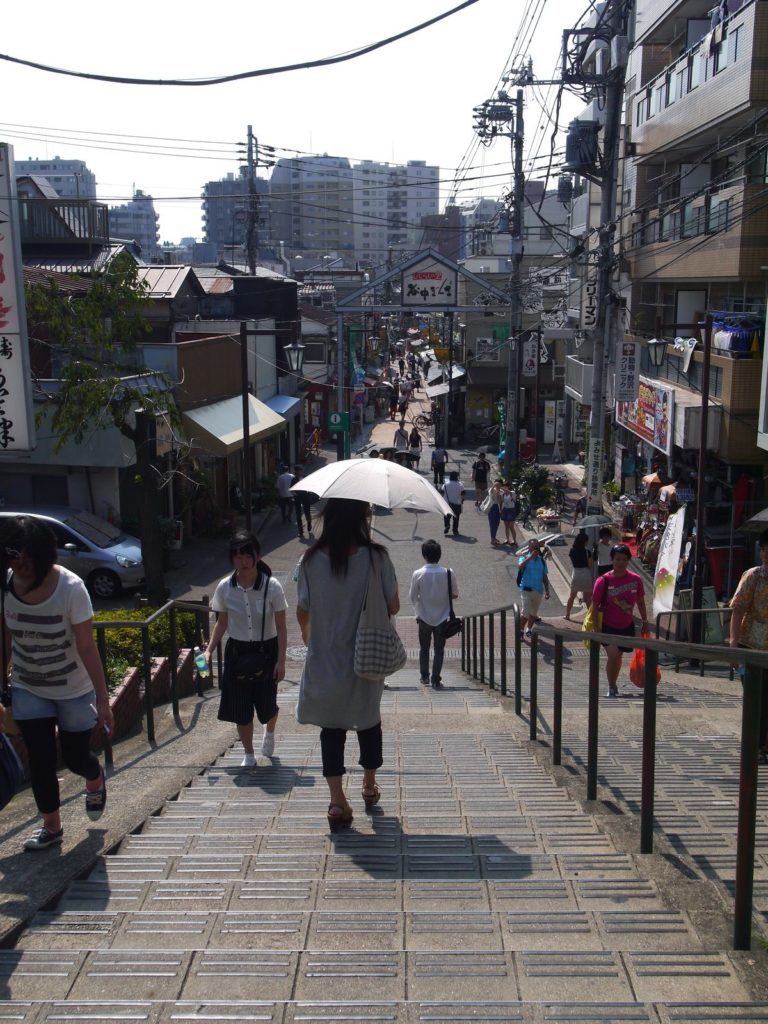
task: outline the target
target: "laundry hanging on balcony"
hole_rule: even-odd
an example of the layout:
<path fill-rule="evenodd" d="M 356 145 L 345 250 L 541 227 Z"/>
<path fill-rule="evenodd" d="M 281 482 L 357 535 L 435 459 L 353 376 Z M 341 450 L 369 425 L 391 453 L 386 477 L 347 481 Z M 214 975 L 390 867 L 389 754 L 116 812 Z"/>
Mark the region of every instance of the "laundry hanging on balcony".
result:
<path fill-rule="evenodd" d="M 757 322 L 741 316 L 732 320 L 724 319 L 713 319 L 713 346 L 715 350 L 741 356 L 759 357 L 762 350 L 762 325 Z"/>

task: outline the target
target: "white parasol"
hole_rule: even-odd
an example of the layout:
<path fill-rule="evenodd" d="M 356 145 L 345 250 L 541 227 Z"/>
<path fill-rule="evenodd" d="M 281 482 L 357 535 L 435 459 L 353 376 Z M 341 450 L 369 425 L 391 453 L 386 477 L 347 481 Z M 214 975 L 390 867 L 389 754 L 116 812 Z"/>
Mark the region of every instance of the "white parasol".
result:
<path fill-rule="evenodd" d="M 339 498 L 365 501 L 389 509 L 400 508 L 437 512 L 442 515 L 451 514 L 451 508 L 429 481 L 412 470 L 382 458 L 345 460 L 330 464 L 304 478 L 290 489 L 312 492 L 322 499 Z"/>

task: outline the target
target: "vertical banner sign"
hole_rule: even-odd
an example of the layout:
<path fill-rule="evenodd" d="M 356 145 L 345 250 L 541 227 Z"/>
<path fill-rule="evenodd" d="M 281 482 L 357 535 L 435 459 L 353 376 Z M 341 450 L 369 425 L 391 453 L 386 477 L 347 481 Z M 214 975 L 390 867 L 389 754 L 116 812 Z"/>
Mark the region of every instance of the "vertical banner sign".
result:
<path fill-rule="evenodd" d="M 554 444 L 556 439 L 556 402 L 553 400 L 546 400 L 544 404 L 544 431 L 543 442 L 546 444 Z"/>
<path fill-rule="evenodd" d="M 669 517 L 661 540 L 654 577 L 653 594 L 653 617 L 672 610 L 675 591 L 675 586 L 682 544 L 685 513 L 684 507 Z"/>
<path fill-rule="evenodd" d="M 620 341 L 617 346 L 617 353 L 615 379 L 615 402 L 633 402 L 637 399 L 639 392 L 639 344 L 635 342 Z"/>
<path fill-rule="evenodd" d="M 586 483 L 589 509 L 595 508 L 598 512 L 602 512 L 602 479 L 603 445 L 602 439 L 590 439 L 586 477 Z"/>
<path fill-rule="evenodd" d="M 0 452 L 29 450 L 35 447 L 35 440 L 22 269 L 18 209 L 12 147 L 0 142 Z"/>
<path fill-rule="evenodd" d="M 529 338 L 522 343 L 522 376 L 528 378 L 535 378 L 537 373 L 537 363 L 539 354 L 538 337 L 534 336 Z"/>

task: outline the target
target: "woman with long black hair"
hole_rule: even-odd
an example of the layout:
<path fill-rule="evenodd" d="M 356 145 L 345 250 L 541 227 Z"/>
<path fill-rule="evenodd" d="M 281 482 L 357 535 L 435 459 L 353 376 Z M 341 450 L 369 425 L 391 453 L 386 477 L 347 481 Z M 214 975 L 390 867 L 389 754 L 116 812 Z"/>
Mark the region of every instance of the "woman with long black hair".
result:
<path fill-rule="evenodd" d="M 363 680 L 354 673 L 355 639 L 360 615 L 375 560 L 390 615 L 398 613 L 400 605 L 394 568 L 384 546 L 372 542 L 370 531 L 370 507 L 366 502 L 344 499 L 328 499 L 323 515 L 321 535 L 300 562 L 297 592 L 297 618 L 308 649 L 301 680 L 296 714 L 298 722 L 320 726 L 322 768 L 329 790 L 328 820 L 332 827 L 349 823 L 354 815 L 343 788 L 345 743 L 347 730 L 356 730 L 360 749 L 359 765 L 363 768 L 362 799 L 368 810 L 380 800 L 375 771 L 382 765 L 382 737 L 380 703 L 385 681 Z"/>
<path fill-rule="evenodd" d="M 284 678 L 287 641 L 286 612 L 287 604 L 282 586 L 272 575 L 268 565 L 262 561 L 260 543 L 253 533 L 240 529 L 232 537 L 228 548 L 234 571 L 219 582 L 210 606 L 218 617 L 205 652 L 209 660 L 225 633 L 229 634 L 225 652 L 218 719 L 235 723 L 245 753 L 240 767 L 251 768 L 256 764 L 253 743 L 254 713 L 264 728 L 260 753 L 269 758 L 274 753 L 276 724 L 278 716 L 277 691 L 279 681 Z"/>
<path fill-rule="evenodd" d="M 112 731 L 113 721 L 103 668 L 94 639 L 92 605 L 83 580 L 56 562 L 58 545 L 52 530 L 34 517 L 21 515 L 4 521 L 0 529 L 0 584 L 3 588 L 3 641 L 10 649 L 13 668 L 11 691 L 13 716 L 20 729 L 28 754 L 33 795 L 42 816 L 42 826 L 24 842 L 24 850 L 37 851 L 61 843 L 63 838 L 57 770 L 57 731 L 64 763 L 69 770 L 85 779 L 85 809 L 90 820 L 98 820 L 106 806 L 106 786 L 103 768 L 89 747 L 93 726 Z"/>

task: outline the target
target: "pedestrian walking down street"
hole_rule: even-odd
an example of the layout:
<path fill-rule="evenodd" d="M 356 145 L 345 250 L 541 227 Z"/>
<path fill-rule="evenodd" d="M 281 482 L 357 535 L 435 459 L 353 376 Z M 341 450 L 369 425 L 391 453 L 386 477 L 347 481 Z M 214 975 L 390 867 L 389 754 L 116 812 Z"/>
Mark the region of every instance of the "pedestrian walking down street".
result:
<path fill-rule="evenodd" d="M 398 409 L 399 400 L 398 395 L 398 390 L 394 387 L 391 391 L 389 398 L 389 408 L 390 420 L 394 422 Z"/>
<path fill-rule="evenodd" d="M 413 425 L 409 437 L 409 448 L 411 467 L 418 470 L 422 451 L 422 440 L 419 432 L 417 428 Z"/>
<path fill-rule="evenodd" d="M 636 604 L 642 619 L 642 630 L 650 632 L 652 627 L 647 621 L 644 585 L 641 576 L 628 569 L 631 558 L 630 548 L 625 544 L 616 544 L 611 549 L 611 570 L 596 579 L 592 595 L 592 604 L 603 613 L 603 622 L 600 632 L 622 637 L 635 637 L 633 611 Z M 623 653 L 633 650 L 631 645 L 606 644 L 606 675 L 608 683 L 607 697 L 616 699 L 619 695 L 617 683 L 622 664 Z"/>
<path fill-rule="evenodd" d="M 303 539 L 304 535 L 303 520 L 305 520 L 307 534 L 311 539 L 312 535 L 311 504 L 317 500 L 317 496 L 307 491 L 296 491 L 292 491 L 294 503 L 294 507 L 299 538 Z M 294 485 L 300 482 L 303 477 L 303 467 L 297 465 L 294 469 Z"/>
<path fill-rule="evenodd" d="M 488 480 L 491 470 L 491 465 L 486 456 L 485 451 L 481 450 L 478 454 L 478 459 L 472 464 L 472 480 L 475 485 L 475 506 L 478 507 L 485 497 L 487 492 Z"/>
<path fill-rule="evenodd" d="M 503 481 L 500 479 L 496 479 L 490 489 L 489 495 L 491 502 L 487 512 L 491 542 L 492 546 L 499 546 L 500 543 L 497 538 L 497 534 L 501 519 L 502 501 L 504 490 Z"/>
<path fill-rule="evenodd" d="M 385 547 L 372 542 L 370 531 L 370 506 L 365 502 L 346 499 L 328 499 L 324 511 L 320 536 L 300 562 L 297 584 L 297 617 L 307 652 L 300 683 L 296 714 L 299 723 L 319 726 L 323 774 L 329 787 L 328 821 L 332 828 L 350 823 L 354 814 L 344 792 L 343 777 L 346 772 L 344 754 L 347 730 L 356 730 L 360 752 L 359 763 L 363 769 L 362 798 L 367 810 L 380 801 L 375 771 L 383 764 L 380 704 L 385 682 L 362 679 L 354 673 L 354 654 L 359 618 L 376 558 L 389 613 L 396 614 L 400 607 L 397 582 L 393 566 Z"/>
<path fill-rule="evenodd" d="M 593 552 L 593 562 L 596 566 L 596 575 L 598 577 L 612 570 L 612 533 L 611 528 L 607 526 L 602 526 L 599 531 L 599 541 L 594 545 Z"/>
<path fill-rule="evenodd" d="M 505 544 L 516 545 L 517 541 L 515 526 L 518 510 L 518 503 L 516 495 L 508 484 L 504 484 L 501 497 L 501 519 L 504 524 L 505 534 Z"/>
<path fill-rule="evenodd" d="M 573 524 L 576 525 L 578 520 L 586 515 L 587 505 L 588 500 L 585 492 L 578 499 L 575 504 Z"/>
<path fill-rule="evenodd" d="M 294 498 L 290 490 L 295 478 L 290 472 L 287 465 L 283 464 L 281 468 L 282 471 L 277 478 L 278 502 L 281 514 L 281 519 L 282 523 L 291 522 L 291 513 L 294 503 Z"/>
<path fill-rule="evenodd" d="M 449 480 L 443 484 L 443 494 L 453 513 L 444 515 L 444 534 L 448 535 L 452 522 L 452 532 L 454 536 L 459 536 L 459 522 L 462 510 L 462 504 L 466 493 L 457 471 L 452 471 L 449 475 Z"/>
<path fill-rule="evenodd" d="M 431 455 L 431 466 L 433 473 L 433 480 L 435 488 L 444 484 L 445 468 L 448 458 L 448 454 L 445 448 L 441 444 L 436 444 Z"/>
<path fill-rule="evenodd" d="M 763 531 L 758 540 L 761 564 L 744 571 L 729 606 L 733 609 L 730 621 L 729 644 L 732 648 L 744 647 L 754 650 L 768 650 L 768 531 Z M 761 702 L 759 735 L 760 755 L 763 761 L 768 760 L 768 700 L 764 697 Z M 762 671 L 764 692 L 768 672 Z"/>
<path fill-rule="evenodd" d="M 591 600 L 593 581 L 592 564 L 592 558 L 587 548 L 588 538 L 586 531 L 582 530 L 577 536 L 569 553 L 569 558 L 572 564 L 573 570 L 570 585 L 570 591 L 566 606 L 565 618 L 570 621 L 570 614 L 577 595 L 581 594 L 587 609 L 591 606 Z"/>
<path fill-rule="evenodd" d="M 218 583 L 210 607 L 218 617 L 204 653 L 209 660 L 226 632 L 230 635 L 225 647 L 223 676 L 220 682 L 221 695 L 218 718 L 235 724 L 244 749 L 241 768 L 251 768 L 256 764 L 253 743 L 254 713 L 263 727 L 261 753 L 266 757 L 272 757 L 275 745 L 275 732 L 278 716 L 277 693 L 278 683 L 284 678 L 287 641 L 286 609 L 287 604 L 282 586 L 272 575 L 268 565 L 260 559 L 261 550 L 258 538 L 248 531 L 239 530 L 230 539 L 229 555 L 234 571 Z"/>
<path fill-rule="evenodd" d="M 522 615 L 524 628 L 523 639 L 530 640 L 532 628 L 537 620 L 542 598 L 549 599 L 550 595 L 547 564 L 542 556 L 540 542 L 535 539 L 530 539 L 528 547 L 528 554 L 523 556 L 519 559 L 520 587 L 522 594 Z"/>
<path fill-rule="evenodd" d="M 413 573 L 409 593 L 410 599 L 415 608 L 418 625 L 420 680 L 423 685 L 431 685 L 433 689 L 443 689 L 441 678 L 445 641 L 441 625 L 449 619 L 450 607 L 448 587 L 454 599 L 458 597 L 458 587 L 454 571 L 438 565 L 442 552 L 441 545 L 435 540 L 430 539 L 423 543 L 421 549 L 426 564 Z M 430 644 L 434 645 L 431 678 L 429 667 Z"/>
<path fill-rule="evenodd" d="M 398 360 L 398 365 L 400 377 L 404 377 L 406 368 L 405 359 L 401 357 Z"/>
<path fill-rule="evenodd" d="M 18 725 L 28 752 L 30 776 L 34 798 L 43 823 L 23 844 L 25 851 L 39 851 L 63 842 L 58 773 L 57 729 L 63 762 L 69 770 L 85 780 L 85 812 L 91 820 L 99 819 L 105 808 L 107 794 L 104 771 L 89 747 L 94 724 L 109 733 L 114 726 L 102 663 L 93 636 L 93 610 L 86 586 L 77 575 L 57 563 L 57 538 L 43 522 L 28 516 L 16 516 L 5 521 L 0 530 L 0 578 L 3 591 L 3 644 L 11 646 L 11 693 L 13 718 Z M 5 713 L 0 704 L 0 732 L 3 728 Z"/>

